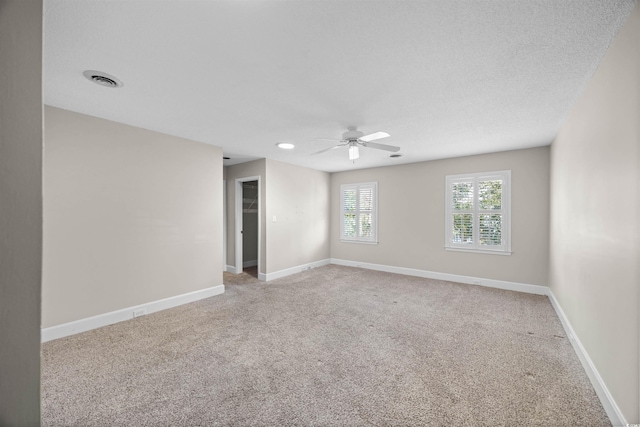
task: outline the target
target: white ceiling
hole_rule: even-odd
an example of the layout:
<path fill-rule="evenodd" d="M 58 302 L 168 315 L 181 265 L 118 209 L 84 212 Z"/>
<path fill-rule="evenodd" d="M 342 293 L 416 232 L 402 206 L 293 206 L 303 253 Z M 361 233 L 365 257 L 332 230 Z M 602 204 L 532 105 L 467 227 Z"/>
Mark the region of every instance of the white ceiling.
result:
<path fill-rule="evenodd" d="M 546 145 L 551 143 L 562 122 L 634 4 L 634 0 L 581 0 L 339 1 L 335 0 L 107 1 L 45 0 L 44 100 L 46 104 L 219 146 L 236 161 L 265 157 L 330 172 Z M 316 138 L 339 138 L 348 126 L 356 126 L 366 134 L 383 130 L 392 136 L 378 142 L 401 146 L 403 157 L 392 160 L 384 150 L 363 149 L 355 165 L 349 161 L 346 148 L 314 156 L 309 154 L 332 145 Z M 92 83 L 81 75 L 87 69 L 104 71 L 124 81 L 124 88 L 110 89 Z M 283 151 L 274 145 L 279 142 L 296 143 L 295 151 Z"/>

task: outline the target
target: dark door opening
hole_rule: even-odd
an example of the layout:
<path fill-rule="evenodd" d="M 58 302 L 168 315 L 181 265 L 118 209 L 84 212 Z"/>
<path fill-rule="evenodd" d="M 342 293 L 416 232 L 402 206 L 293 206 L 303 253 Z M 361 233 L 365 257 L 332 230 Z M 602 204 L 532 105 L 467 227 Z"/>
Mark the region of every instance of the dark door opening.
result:
<path fill-rule="evenodd" d="M 242 183 L 242 188 L 243 192 L 242 197 L 242 222 L 242 261 L 243 259 L 242 268 L 243 272 L 247 273 L 257 278 L 258 276 L 258 216 L 259 190 L 258 181 L 248 181 Z"/>

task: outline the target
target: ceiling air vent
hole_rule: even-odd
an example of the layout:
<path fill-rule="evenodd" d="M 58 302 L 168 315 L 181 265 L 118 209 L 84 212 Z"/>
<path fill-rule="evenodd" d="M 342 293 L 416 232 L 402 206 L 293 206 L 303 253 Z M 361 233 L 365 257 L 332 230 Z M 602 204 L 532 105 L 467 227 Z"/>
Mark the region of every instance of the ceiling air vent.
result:
<path fill-rule="evenodd" d="M 115 77 L 108 74 L 100 71 L 91 70 L 87 70 L 82 73 L 86 78 L 95 83 L 107 87 L 116 88 L 124 86 L 120 80 Z"/>

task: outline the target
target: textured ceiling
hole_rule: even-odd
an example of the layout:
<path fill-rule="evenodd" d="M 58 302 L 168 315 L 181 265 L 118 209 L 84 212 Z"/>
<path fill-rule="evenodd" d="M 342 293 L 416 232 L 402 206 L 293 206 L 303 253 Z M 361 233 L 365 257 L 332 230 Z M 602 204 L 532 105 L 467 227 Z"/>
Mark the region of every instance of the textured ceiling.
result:
<path fill-rule="evenodd" d="M 430 1 L 229 0 L 225 1 L 79 1 L 45 0 L 44 100 L 46 104 L 223 147 L 225 154 L 235 159 L 269 158 L 327 171 L 345 170 L 548 145 L 634 5 L 634 0 Z M 384 130 L 392 136 L 379 142 L 401 146 L 403 157 L 391 160 L 388 152 L 364 148 L 354 165 L 343 148 L 315 156 L 308 155 L 332 144 L 315 138 L 339 138 L 349 125 L 367 133 Z M 88 69 L 104 71 L 121 79 L 125 86 L 116 90 L 90 83 L 81 73 Z M 295 142 L 296 150 L 282 151 L 274 145 L 279 142 Z"/>

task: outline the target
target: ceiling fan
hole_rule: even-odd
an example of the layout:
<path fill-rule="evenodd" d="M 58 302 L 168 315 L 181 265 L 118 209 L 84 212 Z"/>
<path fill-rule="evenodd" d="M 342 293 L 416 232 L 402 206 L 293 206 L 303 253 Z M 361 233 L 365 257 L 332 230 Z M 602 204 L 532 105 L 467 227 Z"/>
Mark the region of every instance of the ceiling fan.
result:
<path fill-rule="evenodd" d="M 379 149 L 392 152 L 396 152 L 400 150 L 400 147 L 377 143 L 371 142 L 375 140 L 385 138 L 391 136 L 387 133 L 383 132 L 377 132 L 366 135 L 362 132 L 357 130 L 356 127 L 349 127 L 347 132 L 343 133 L 341 140 L 327 139 L 317 139 L 323 141 L 327 141 L 338 142 L 338 144 L 332 147 L 313 153 L 312 155 L 320 154 L 331 150 L 343 147 L 348 147 L 349 153 L 349 160 L 354 160 L 359 158 L 359 147 Z"/>

